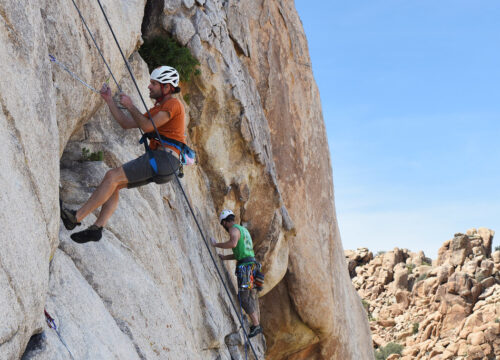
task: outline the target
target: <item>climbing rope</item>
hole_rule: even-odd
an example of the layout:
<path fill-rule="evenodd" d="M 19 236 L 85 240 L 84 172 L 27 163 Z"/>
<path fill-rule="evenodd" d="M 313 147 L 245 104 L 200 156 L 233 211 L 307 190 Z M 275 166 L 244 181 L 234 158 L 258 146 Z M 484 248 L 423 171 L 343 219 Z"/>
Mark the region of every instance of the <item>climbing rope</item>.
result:
<path fill-rule="evenodd" d="M 44 308 L 44 312 L 48 326 L 54 330 L 59 338 L 61 342 L 65 347 L 69 353 L 72 359 L 74 360 L 74 357 L 65 341 L 63 339 L 61 335 L 58 330 L 54 320 L 48 313 Z"/>
<path fill-rule="evenodd" d="M 114 81 L 120 93 L 122 90 L 116 79 L 101 50 L 97 43 L 82 14 L 80 10 L 75 1 L 76 0 L 72 0 L 73 3 L 85 27 L 101 57 L 108 70 Z"/>
<path fill-rule="evenodd" d="M 240 322 L 243 323 L 243 312 L 241 300 L 240 291 L 238 291 L 238 297 L 240 309 Z M 245 356 L 245 360 L 248 360 L 247 347 L 247 342 L 245 338 L 244 348 Z"/>
<path fill-rule="evenodd" d="M 169 166 L 171 171 L 174 175 L 181 191 L 195 222 L 212 261 L 234 311 L 238 315 L 238 311 L 236 307 L 216 261 L 211 251 L 206 238 L 183 187 L 176 172 L 171 170 L 175 169 L 169 160 L 171 159 L 167 157 Z M 155 132 L 159 139 L 161 139 L 161 137 L 138 86 L 134 75 L 126 58 L 118 41 L 104 9 L 100 1 L 101 0 L 97 0 L 98 3 L 104 17 L 111 33 L 118 48 L 140 98 L 142 103 L 153 126 Z M 238 316 L 244 335 L 256 359 L 258 360 L 258 357 L 245 329 L 242 319 Z M 82 14 L 74 0 L 72 0 L 81 18 L 90 34 L 91 34 Z M 111 74 L 112 72 L 100 50 L 93 36 L 91 36 L 103 60 L 106 64 Z M 165 144 L 161 142 L 163 151 L 166 151 Z M 142 130 L 139 126 L 139 129 L 142 134 Z M 115 77 L 112 78 L 116 81 Z M 246 345 L 245 347 L 245 353 L 246 351 Z"/>

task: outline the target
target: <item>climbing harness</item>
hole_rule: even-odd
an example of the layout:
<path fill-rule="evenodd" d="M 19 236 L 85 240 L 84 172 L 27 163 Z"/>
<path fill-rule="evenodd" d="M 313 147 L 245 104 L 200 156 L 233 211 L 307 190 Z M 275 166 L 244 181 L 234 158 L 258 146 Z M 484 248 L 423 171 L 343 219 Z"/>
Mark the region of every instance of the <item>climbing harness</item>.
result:
<path fill-rule="evenodd" d="M 240 289 L 247 290 L 255 289 L 260 292 L 263 288 L 265 274 L 261 272 L 261 264 L 257 262 L 253 263 L 247 264 L 237 265 L 235 272 L 238 282 L 238 286 Z"/>
<path fill-rule="evenodd" d="M 255 262 L 251 263 L 248 263 L 236 266 L 235 272 L 238 282 L 238 288 L 244 290 L 253 290 L 255 283 L 255 273 L 260 266 L 260 264 Z"/>
<path fill-rule="evenodd" d="M 248 290 L 255 289 L 260 292 L 263 288 L 265 275 L 261 272 L 262 266 L 254 257 L 248 257 L 239 260 L 236 265 L 235 274 L 237 278 L 238 282 L 238 287 L 243 290 Z"/>
<path fill-rule="evenodd" d="M 176 172 L 172 171 L 191 213 L 211 259 L 215 267 L 216 271 L 228 297 L 232 307 L 237 315 L 238 311 L 236 307 L 214 256 L 211 251 L 205 236 L 202 230 L 199 222 L 197 218 Z M 116 36 L 100 0 L 97 1 L 111 33 L 118 48 L 140 98 L 154 129 L 154 133 L 158 139 L 162 139 L 162 138 L 153 120 L 150 112 L 141 93 L 134 75 L 118 41 Z M 258 357 L 254 348 L 243 325 L 243 320 L 238 316 L 244 335 L 253 353 L 254 357 L 258 360 Z M 167 158 L 168 164 L 171 170 L 175 169 L 174 168 L 169 158 Z M 161 141 L 162 149 L 166 152 L 166 145 L 164 141 Z M 83 17 L 75 2 L 73 2 L 78 11 L 83 21 Z M 94 44 L 98 47 L 94 40 Z M 139 130 L 143 133 L 140 127 Z"/>
<path fill-rule="evenodd" d="M 144 133 L 140 139 L 139 143 L 144 144 L 147 152 L 149 148 L 147 145 L 147 139 L 153 139 L 175 148 L 180 151 L 180 158 L 182 165 L 191 165 L 195 163 L 196 155 L 194 151 L 187 145 L 181 142 L 171 138 L 165 136 L 160 134 L 160 139 L 152 132 Z"/>
<path fill-rule="evenodd" d="M 58 330 L 54 320 L 48 313 L 44 308 L 44 312 L 48 326 L 54 330 L 59 338 L 61 342 L 65 347 L 69 353 L 72 359 L 74 360 L 74 357 L 65 341 L 63 339 L 61 335 Z"/>
<path fill-rule="evenodd" d="M 180 163 L 179 164 L 178 177 L 182 178 L 184 175 L 183 165 L 191 165 L 195 163 L 195 152 L 187 145 L 179 141 L 172 139 L 160 134 L 160 140 L 154 133 L 150 132 L 148 133 L 143 133 L 139 143 L 144 144 L 145 150 L 149 157 L 149 162 L 155 174 L 158 175 L 158 165 L 148 144 L 148 139 L 154 139 L 160 142 L 165 145 L 169 145 L 177 149 L 180 153 L 179 158 Z"/>
<path fill-rule="evenodd" d="M 76 80 L 78 81 L 95 93 L 99 94 L 100 92 L 98 91 L 94 88 L 84 81 L 74 73 L 70 70 L 62 63 L 57 60 L 53 55 L 49 54 L 50 61 L 56 64 L 64 70 L 71 76 Z"/>

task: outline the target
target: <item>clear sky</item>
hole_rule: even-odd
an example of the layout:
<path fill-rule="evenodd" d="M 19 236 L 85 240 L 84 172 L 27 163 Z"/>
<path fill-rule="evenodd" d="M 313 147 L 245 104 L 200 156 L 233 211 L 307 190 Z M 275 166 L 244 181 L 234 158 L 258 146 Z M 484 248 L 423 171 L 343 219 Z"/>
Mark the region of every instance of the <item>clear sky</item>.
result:
<path fill-rule="evenodd" d="M 315 78 L 319 87 L 332 160 L 337 214 L 344 248 L 351 249 L 364 246 L 375 252 L 400 247 L 414 251 L 423 250 L 429 257 L 436 258 L 438 248 L 456 232 L 463 232 L 472 227 L 487 227 L 500 233 L 500 0 L 415 0 L 411 1 L 337 0 L 294 0 L 305 29 Z M 493 246 L 498 246 L 500 241 L 495 238 Z"/>

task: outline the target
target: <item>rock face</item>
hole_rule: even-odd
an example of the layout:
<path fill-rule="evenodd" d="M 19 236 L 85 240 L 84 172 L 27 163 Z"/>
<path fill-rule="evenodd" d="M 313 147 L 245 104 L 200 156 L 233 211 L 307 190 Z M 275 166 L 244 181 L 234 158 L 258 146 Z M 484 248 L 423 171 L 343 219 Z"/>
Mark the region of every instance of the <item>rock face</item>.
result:
<path fill-rule="evenodd" d="M 401 356 L 394 356 L 395 359 L 500 359 L 500 250 L 491 254 L 491 249 L 494 232 L 485 228 L 467 230 L 466 234 L 457 233 L 439 249 L 438 258 L 432 265 L 430 259 L 426 259 L 423 253 L 413 253 L 406 250 L 397 249 L 375 257 L 372 261 L 355 268 L 355 275 L 352 280 L 358 292 L 363 299 L 369 315 L 373 339 L 374 347 L 378 348 L 390 342 L 395 342 L 405 346 Z M 358 253 L 360 257 L 367 251 L 347 252 L 345 256 L 351 259 Z M 385 275 L 393 273 L 394 278 L 391 280 Z"/>
<path fill-rule="evenodd" d="M 79 245 L 73 242 L 59 220 L 58 198 L 75 209 L 85 202 L 107 171 L 142 154 L 138 132 L 122 130 L 113 120 L 100 99 L 48 60 L 50 53 L 95 88 L 110 77 L 71 2 L 41 0 L 34 6 L 6 0 L 0 6 L 0 38 L 5 50 L 0 53 L 0 139 L 1 231 L 0 240 L 0 306 L 4 315 L 0 324 L 0 359 L 69 359 L 69 352 L 78 359 L 244 359 L 243 339 L 234 313 L 177 183 L 121 191 L 119 206 L 98 243 Z M 182 84 L 183 94 L 190 93 L 190 105 L 186 104 L 188 142 L 197 152 L 200 164 L 187 168 L 181 183 L 206 236 L 226 239 L 216 215 L 222 208 L 232 208 L 254 238 L 256 253 L 264 268 L 266 283 L 259 302 L 265 334 L 252 340 L 260 359 L 369 359 L 373 358 L 368 322 L 346 270 L 335 214 L 330 162 L 327 155 L 317 162 L 316 152 L 328 153 L 319 95 L 312 75 L 303 28 L 292 3 L 279 0 L 254 1 L 182 0 L 148 1 L 111 0 L 102 2 L 145 96 L 149 79 L 147 66 L 137 53 L 143 37 L 166 33 L 188 47 L 200 63 L 201 74 L 188 84 Z M 123 90 L 141 104 L 96 2 L 77 2 Z M 234 264 L 218 262 L 234 296 Z M 104 152 L 104 161 L 82 161 L 82 148 Z M 44 308 L 54 317 L 61 338 L 45 324 Z M 92 224 L 96 214 L 91 214 L 82 225 Z"/>

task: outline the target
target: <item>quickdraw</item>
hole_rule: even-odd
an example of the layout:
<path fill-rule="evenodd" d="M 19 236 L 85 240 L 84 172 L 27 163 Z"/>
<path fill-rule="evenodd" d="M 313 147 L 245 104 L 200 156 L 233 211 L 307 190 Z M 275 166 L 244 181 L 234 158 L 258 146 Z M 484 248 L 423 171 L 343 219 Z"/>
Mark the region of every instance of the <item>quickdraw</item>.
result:
<path fill-rule="evenodd" d="M 84 81 L 74 73 L 70 70 L 62 63 L 57 60 L 53 55 L 49 54 L 50 61 L 56 64 L 64 70 L 71 76 L 76 80 L 78 81 L 95 93 L 99 94 L 99 91 L 98 91 L 90 85 Z"/>
<path fill-rule="evenodd" d="M 48 326 L 54 330 L 59 338 L 61 342 L 65 347 L 69 353 L 72 359 L 74 360 L 74 357 L 65 341 L 63 339 L 57 328 L 55 321 L 45 309 L 44 308 L 44 312 Z"/>

